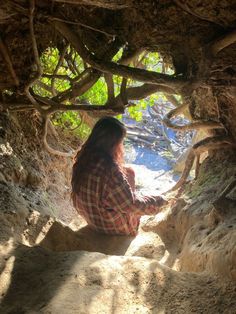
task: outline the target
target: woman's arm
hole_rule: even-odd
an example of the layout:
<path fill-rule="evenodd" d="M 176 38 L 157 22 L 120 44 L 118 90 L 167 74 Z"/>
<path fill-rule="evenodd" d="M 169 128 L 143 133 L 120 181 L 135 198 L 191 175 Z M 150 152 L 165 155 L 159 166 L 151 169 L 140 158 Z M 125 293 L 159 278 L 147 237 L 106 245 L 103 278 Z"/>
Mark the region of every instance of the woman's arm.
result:
<path fill-rule="evenodd" d="M 133 192 L 135 191 L 135 173 L 132 167 L 127 166 L 123 166 L 124 172 L 125 170 L 125 175 L 130 186 Z"/>
<path fill-rule="evenodd" d="M 140 215 L 151 214 L 155 214 L 159 212 L 161 207 L 167 203 L 161 196 L 142 195 L 132 191 L 131 187 L 128 181 L 125 176 L 119 168 L 118 166 L 114 166 L 110 179 L 108 183 L 105 188 L 104 195 L 105 200 L 104 201 L 106 207 L 126 213 L 130 211 L 134 212 Z"/>

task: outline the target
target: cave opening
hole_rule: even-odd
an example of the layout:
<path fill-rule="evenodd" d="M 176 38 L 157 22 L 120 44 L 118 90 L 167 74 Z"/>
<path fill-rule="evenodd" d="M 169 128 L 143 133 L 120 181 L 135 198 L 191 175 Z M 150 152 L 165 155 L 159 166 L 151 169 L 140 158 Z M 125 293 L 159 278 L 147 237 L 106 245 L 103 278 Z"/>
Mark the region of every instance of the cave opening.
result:
<path fill-rule="evenodd" d="M 235 282 L 236 278 L 236 201 L 236 161 L 235 157 L 236 127 L 236 92 L 235 81 L 236 39 L 235 0 L 194 1 L 72 0 L 11 0 L 0 3 L 0 261 L 2 272 L 0 276 L 0 296 L 3 313 L 59 313 L 232 313 L 236 312 Z M 95 123 L 103 116 L 114 116 L 125 124 L 127 131 L 125 146 L 127 163 L 132 165 L 136 173 L 136 187 L 142 191 L 164 193 L 171 203 L 157 215 L 142 217 L 137 237 L 109 237 L 91 232 L 73 207 L 70 197 L 71 187 L 70 183 L 73 158 L 90 133 Z"/>

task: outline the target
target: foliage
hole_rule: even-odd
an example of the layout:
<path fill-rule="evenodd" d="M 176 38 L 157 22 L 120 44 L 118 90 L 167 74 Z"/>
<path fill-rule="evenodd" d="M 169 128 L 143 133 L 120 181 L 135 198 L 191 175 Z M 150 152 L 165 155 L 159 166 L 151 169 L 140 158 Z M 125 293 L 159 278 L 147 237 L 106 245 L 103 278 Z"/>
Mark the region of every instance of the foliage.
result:
<path fill-rule="evenodd" d="M 39 82 L 35 84 L 33 88 L 35 93 L 45 97 L 49 97 L 56 96 L 65 91 L 69 91 L 72 86 L 72 84 L 79 80 L 79 75 L 85 70 L 87 66 L 76 52 L 71 47 L 67 47 L 63 61 L 59 65 L 58 63 L 62 52 L 55 48 L 47 48 L 41 56 L 41 62 L 44 75 Z M 78 112 L 71 111 L 67 111 L 62 113 L 56 113 L 52 118 L 53 123 L 64 128 L 72 129 L 76 128 L 73 132 L 77 134 L 82 138 L 85 138 L 89 132 L 89 128 L 85 123 L 81 123 L 81 127 L 75 128 L 80 122 L 81 118 Z M 107 84 L 102 76 L 90 89 L 81 96 L 73 100 L 77 103 L 87 103 L 93 105 L 104 105 L 107 100 Z M 130 64 L 130 66 L 136 66 L 158 72 L 163 72 L 163 61 L 157 52 L 142 52 L 139 57 Z M 135 119 L 137 121 L 141 121 L 143 116 L 143 111 L 146 110 L 147 106 L 152 106 L 162 100 L 164 96 L 160 93 L 155 93 L 145 99 L 135 101 L 133 106 L 130 106 L 127 111 L 131 118 Z M 114 93 L 116 97 L 119 94 L 122 81 L 121 77 L 115 75 L 113 76 L 114 86 Z M 117 63 L 122 56 L 124 50 L 122 47 L 112 60 Z M 141 84 L 128 79 L 127 87 L 138 86 Z M 63 102 L 68 106 L 73 102 L 69 101 Z M 58 74 L 57 78 L 52 79 L 52 75 Z M 122 119 L 121 114 L 117 118 Z"/>
<path fill-rule="evenodd" d="M 79 112 L 71 111 L 65 111 L 67 112 L 60 113 L 56 113 L 53 118 L 53 121 L 54 125 L 64 128 L 68 132 L 73 132 L 73 134 L 78 135 L 82 140 L 86 139 L 90 132 L 90 128 L 84 123 L 81 123 L 81 118 L 78 113 Z"/>
<path fill-rule="evenodd" d="M 107 99 L 107 89 L 105 81 L 103 77 L 101 77 L 87 92 L 80 97 L 80 101 L 81 100 L 85 101 L 94 105 L 103 105 L 106 103 Z"/>

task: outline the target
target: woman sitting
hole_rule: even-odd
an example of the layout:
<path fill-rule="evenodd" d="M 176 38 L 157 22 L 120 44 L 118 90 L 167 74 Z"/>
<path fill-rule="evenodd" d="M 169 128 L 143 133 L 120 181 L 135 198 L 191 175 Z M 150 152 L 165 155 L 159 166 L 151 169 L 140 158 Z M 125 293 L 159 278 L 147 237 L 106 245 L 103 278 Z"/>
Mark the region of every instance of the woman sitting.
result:
<path fill-rule="evenodd" d="M 123 158 L 124 153 L 123 142 L 126 132 L 125 126 L 118 120 L 112 117 L 104 117 L 97 122 L 87 140 L 77 154 L 72 173 L 72 195 L 73 203 L 79 214 L 87 221 L 88 225 L 99 232 L 109 234 L 136 235 L 141 215 L 152 215 L 160 212 L 160 207 L 167 202 L 160 196 L 140 195 L 135 191 L 135 175 L 133 169 L 125 166 Z"/>

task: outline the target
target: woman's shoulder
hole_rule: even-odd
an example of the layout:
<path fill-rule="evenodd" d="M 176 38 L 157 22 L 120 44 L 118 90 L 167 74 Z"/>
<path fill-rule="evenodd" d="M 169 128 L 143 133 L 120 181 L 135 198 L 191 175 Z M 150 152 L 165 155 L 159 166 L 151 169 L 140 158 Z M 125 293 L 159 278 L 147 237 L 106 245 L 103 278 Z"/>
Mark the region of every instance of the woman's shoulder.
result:
<path fill-rule="evenodd" d="M 135 172 L 133 168 L 129 165 L 126 165 L 123 167 L 125 172 L 126 172 L 127 175 L 135 175 Z"/>
<path fill-rule="evenodd" d="M 126 170 L 124 166 L 117 164 L 119 163 L 114 163 L 111 168 L 111 179 L 115 179 L 115 181 L 124 182 L 122 181 L 127 181 L 127 175 Z"/>

